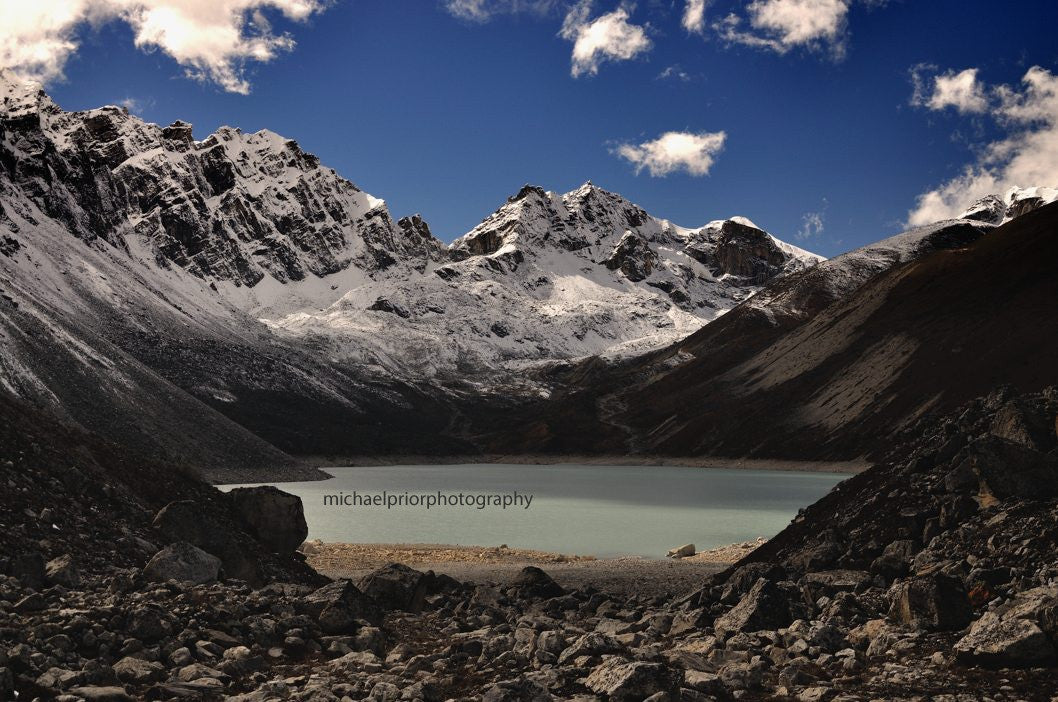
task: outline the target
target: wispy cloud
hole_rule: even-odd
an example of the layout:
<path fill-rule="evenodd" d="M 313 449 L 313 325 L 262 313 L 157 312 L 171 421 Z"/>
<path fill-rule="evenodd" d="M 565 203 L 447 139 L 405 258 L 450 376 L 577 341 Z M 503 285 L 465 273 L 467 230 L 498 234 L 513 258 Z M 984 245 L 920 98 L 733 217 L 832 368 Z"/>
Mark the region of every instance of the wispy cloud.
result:
<path fill-rule="evenodd" d="M 526 13 L 540 15 L 546 15 L 560 5 L 558 0 L 443 0 L 443 6 L 447 12 L 458 18 L 475 22 L 487 22 L 499 15 Z"/>
<path fill-rule="evenodd" d="M 806 213 L 802 215 L 802 225 L 799 231 L 795 235 L 795 239 L 802 242 L 817 240 L 822 236 L 825 228 L 825 209 L 820 211 Z"/>
<path fill-rule="evenodd" d="M 700 34 L 704 33 L 706 26 L 705 12 L 710 0 L 686 0 L 684 11 L 682 17 L 682 26 L 688 32 Z"/>
<path fill-rule="evenodd" d="M 154 99 L 141 99 L 130 97 L 126 97 L 118 102 L 118 104 L 132 114 L 141 115 L 144 111 L 154 106 Z"/>
<path fill-rule="evenodd" d="M 213 82 L 230 92 L 248 94 L 250 85 L 244 74 L 247 62 L 269 62 L 282 52 L 291 50 L 296 45 L 291 35 L 274 33 L 264 12 L 271 9 L 291 20 L 301 21 L 326 7 L 330 0 L 37 0 L 26 2 L 6 0 L 0 4 L 0 67 L 12 69 L 22 76 L 47 81 L 61 78 L 66 62 L 79 48 L 77 32 L 86 26 L 122 20 L 132 28 L 135 46 L 145 50 L 158 50 L 173 58 L 189 77 Z"/>
<path fill-rule="evenodd" d="M 912 225 L 924 224 L 957 216 L 969 203 L 987 195 L 1004 193 L 1011 188 L 1039 186 L 1058 187 L 1058 77 L 1045 68 L 1034 66 L 1026 72 L 1019 86 L 1002 85 L 994 87 L 978 86 L 979 91 L 970 91 L 969 105 L 972 109 L 962 112 L 986 112 L 995 118 L 999 126 L 1005 130 L 1005 136 L 979 147 L 973 163 L 957 176 L 919 196 L 915 208 L 909 213 L 908 223 Z M 921 103 L 923 107 L 934 110 L 957 105 L 948 99 L 931 100 L 937 92 Z M 960 94 L 965 103 L 965 92 L 949 91 L 945 95 Z M 976 69 L 969 69 L 973 78 L 976 86 Z M 944 75 L 958 76 L 968 73 L 963 71 Z M 979 95 L 983 105 L 976 102 Z"/>
<path fill-rule="evenodd" d="M 727 136 L 725 132 L 708 132 L 696 133 L 671 131 L 663 134 L 656 139 L 638 144 L 620 144 L 614 150 L 615 154 L 633 164 L 637 174 L 645 168 L 652 177 L 662 177 L 682 170 L 693 176 L 703 176 L 709 173 L 716 157 L 723 149 Z"/>
<path fill-rule="evenodd" d="M 657 77 L 658 80 L 670 80 L 682 82 L 688 82 L 692 80 L 691 74 L 686 71 L 678 64 L 674 64 L 667 67 L 660 72 Z"/>
<path fill-rule="evenodd" d="M 629 60 L 652 49 L 652 43 L 643 27 L 629 22 L 630 10 L 623 7 L 591 19 L 592 0 L 581 0 L 567 14 L 560 32 L 561 37 L 573 42 L 571 73 L 573 77 L 597 74 L 601 62 Z"/>

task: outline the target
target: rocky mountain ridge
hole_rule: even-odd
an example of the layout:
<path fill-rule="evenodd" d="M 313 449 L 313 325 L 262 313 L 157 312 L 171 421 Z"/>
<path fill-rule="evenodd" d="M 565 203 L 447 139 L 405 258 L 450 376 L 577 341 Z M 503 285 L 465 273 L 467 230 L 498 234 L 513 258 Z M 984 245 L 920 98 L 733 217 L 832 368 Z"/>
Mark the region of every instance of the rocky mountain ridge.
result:
<path fill-rule="evenodd" d="M 1035 391 L 1054 380 L 1046 357 L 1058 331 L 1045 302 L 1056 294 L 1049 268 L 1057 240 L 1054 235 L 1058 204 L 1040 206 L 999 227 L 973 220 L 956 220 L 920 228 L 834 258 L 805 271 L 771 281 L 764 289 L 720 319 L 663 351 L 608 365 L 586 362 L 570 365 L 559 384 L 565 389 L 482 431 L 480 445 L 570 454 L 612 450 L 653 455 L 782 458 L 793 456 L 829 460 L 880 456 L 888 447 L 889 436 L 910 418 L 944 410 L 1004 382 Z"/>
<path fill-rule="evenodd" d="M 737 304 L 770 278 L 814 264 L 822 259 L 777 240 L 744 221 L 715 222 L 696 230 L 684 230 L 590 184 L 561 197 L 528 185 L 469 234 L 446 247 L 418 215 L 394 221 L 383 201 L 366 194 L 286 138 L 265 130 L 250 135 L 226 126 L 199 142 L 184 121 L 160 128 L 113 106 L 80 112 L 63 112 L 39 87 L 7 76 L 2 79 L 6 212 L 0 218 L 13 241 L 33 233 L 36 211 L 85 242 L 101 239 L 137 262 L 145 277 L 171 270 L 196 295 L 205 283 L 212 299 L 202 303 L 229 305 L 288 336 L 327 337 L 332 352 L 353 362 L 380 363 L 391 372 L 427 370 L 416 359 L 429 357 L 439 370 L 493 367 L 509 359 L 555 359 L 599 353 L 629 343 L 633 350 L 657 347 L 676 340 Z M 552 333 L 535 331 L 551 323 Z"/>

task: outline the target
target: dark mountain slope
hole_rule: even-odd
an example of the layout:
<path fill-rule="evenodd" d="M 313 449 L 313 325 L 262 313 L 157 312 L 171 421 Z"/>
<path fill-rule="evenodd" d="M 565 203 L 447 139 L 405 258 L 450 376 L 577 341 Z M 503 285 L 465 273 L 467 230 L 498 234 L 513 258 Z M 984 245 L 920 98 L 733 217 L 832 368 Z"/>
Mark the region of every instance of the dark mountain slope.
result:
<path fill-rule="evenodd" d="M 780 282 L 761 293 L 771 300 L 749 302 L 670 349 L 615 368 L 575 368 L 580 389 L 523 413 L 528 430 L 521 434 L 500 431 L 485 439 L 495 447 L 539 445 L 550 451 L 621 453 L 627 450 L 648 454 L 817 459 L 851 459 L 884 451 L 894 431 L 927 411 L 944 412 L 1007 382 L 1029 392 L 1058 381 L 1058 317 L 1054 313 L 1058 284 L 1053 263 L 1058 255 L 1058 207 L 1051 205 L 1030 213 L 972 242 L 972 236 L 870 278 L 846 298 L 828 299 L 819 286 L 799 285 L 813 270 Z M 785 296 L 781 286 L 817 292 L 793 303 L 774 304 Z M 594 405 L 592 420 L 572 416 Z"/>
<path fill-rule="evenodd" d="M 11 559 L 39 552 L 45 560 L 71 553 L 81 571 L 88 574 L 111 573 L 116 568 L 142 567 L 158 547 L 173 540 L 151 526 L 156 511 L 177 500 L 191 500 L 198 521 L 216 528 L 218 540 L 228 544 L 263 580 L 276 577 L 316 583 L 321 579 L 297 557 L 273 553 L 251 536 L 224 494 L 181 465 L 150 460 L 53 418 L 50 414 L 0 394 L 0 482 L 5 486 L 0 505 L 0 525 L 5 537 L 0 542 L 0 572 L 10 573 Z"/>

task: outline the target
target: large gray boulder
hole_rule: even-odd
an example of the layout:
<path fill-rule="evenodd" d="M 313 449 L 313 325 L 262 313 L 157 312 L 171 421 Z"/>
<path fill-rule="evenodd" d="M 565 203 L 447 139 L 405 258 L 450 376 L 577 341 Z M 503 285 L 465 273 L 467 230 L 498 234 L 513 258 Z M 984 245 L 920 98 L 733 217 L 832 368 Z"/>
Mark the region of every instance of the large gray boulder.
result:
<path fill-rule="evenodd" d="M 275 552 L 282 554 L 291 554 L 304 542 L 308 534 L 308 530 L 301 498 L 271 486 L 234 488 L 228 494 L 236 511 L 260 542 Z"/>
<path fill-rule="evenodd" d="M 962 629 L 971 622 L 973 614 L 963 583 L 957 578 L 940 574 L 914 577 L 896 584 L 891 588 L 889 618 L 901 624 L 917 629 L 933 631 Z"/>
<path fill-rule="evenodd" d="M 381 622 L 382 612 L 373 599 L 363 593 L 349 580 L 337 580 L 301 598 L 298 604 L 299 611 L 315 618 L 324 632 L 328 634 L 355 633 L 361 620 L 376 624 Z"/>
<path fill-rule="evenodd" d="M 1058 496 L 1058 458 L 1042 453 L 1010 440 L 988 435 L 975 441 L 969 446 L 968 465 L 978 477 L 981 492 L 1002 499 L 1013 497 L 1040 499 Z"/>
<path fill-rule="evenodd" d="M 954 649 L 957 659 L 969 664 L 992 668 L 1025 668 L 1057 664 L 1058 658 L 1058 586 L 1046 586 L 1023 591 L 996 610 L 988 612 L 972 625 L 967 635 L 957 642 Z"/>
<path fill-rule="evenodd" d="M 87 702 L 134 702 L 133 698 L 126 692 L 124 688 L 116 686 L 84 686 L 72 688 L 69 692 L 76 697 L 82 698 Z"/>
<path fill-rule="evenodd" d="M 1058 656 L 1053 645 L 1037 624 L 1029 620 L 1010 617 L 1005 618 L 993 612 L 988 612 L 971 626 L 969 633 L 956 643 L 954 649 L 957 659 L 963 663 L 990 668 L 1027 668 L 1054 665 Z"/>
<path fill-rule="evenodd" d="M 411 612 L 421 611 L 429 585 L 429 578 L 426 574 L 399 563 L 392 563 L 376 570 L 360 579 L 357 585 L 360 591 L 372 598 L 386 610 L 399 610 Z"/>
<path fill-rule="evenodd" d="M 517 576 L 511 581 L 511 586 L 517 590 L 521 597 L 535 597 L 546 598 L 559 597 L 565 594 L 565 590 L 560 586 L 543 570 L 534 566 L 527 566 L 521 570 Z"/>
<path fill-rule="evenodd" d="M 630 662 L 615 657 L 607 660 L 593 670 L 584 681 L 584 685 L 611 702 L 641 702 L 657 693 L 668 693 L 672 695 L 678 695 L 683 676 L 682 671 L 668 667 L 664 664 L 639 661 Z"/>
<path fill-rule="evenodd" d="M 149 581 L 162 582 L 171 580 L 201 584 L 217 581 L 221 565 L 220 559 L 187 542 L 177 542 L 164 548 L 153 557 L 144 568 L 144 575 Z"/>
<path fill-rule="evenodd" d="M 785 592 L 770 580 L 760 578 L 739 602 L 730 610 L 715 621 L 714 627 L 718 635 L 724 636 L 744 631 L 774 630 L 789 625 L 792 620 L 788 598 Z"/>
<path fill-rule="evenodd" d="M 153 521 L 153 527 L 169 542 L 185 541 L 219 558 L 223 565 L 226 577 L 239 579 L 257 585 L 264 582 L 258 559 L 247 549 L 248 537 L 243 543 L 233 535 L 231 527 L 204 513 L 199 505 L 191 500 L 171 502 L 157 513 Z"/>

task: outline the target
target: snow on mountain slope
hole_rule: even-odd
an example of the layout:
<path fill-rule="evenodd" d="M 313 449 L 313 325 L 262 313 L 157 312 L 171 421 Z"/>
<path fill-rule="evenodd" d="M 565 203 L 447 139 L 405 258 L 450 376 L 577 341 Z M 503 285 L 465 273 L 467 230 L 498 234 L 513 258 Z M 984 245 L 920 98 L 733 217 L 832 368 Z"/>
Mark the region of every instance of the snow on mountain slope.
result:
<path fill-rule="evenodd" d="M 1001 195 L 989 195 L 973 203 L 961 214 L 959 218 L 981 221 L 997 225 L 1006 223 L 1021 215 L 1058 200 L 1058 188 L 1048 187 L 1031 187 L 1027 188 L 1013 187 Z"/>
<path fill-rule="evenodd" d="M 898 264 L 906 263 L 934 250 L 961 247 L 975 240 L 995 226 L 989 223 L 970 219 L 955 219 L 918 227 L 829 259 L 799 274 L 775 281 L 749 300 L 746 306 L 773 318 L 778 315 L 799 317 L 819 311 L 832 302 L 847 297 L 870 279 Z"/>
<path fill-rule="evenodd" d="M 528 362 L 596 355 L 630 354 L 662 346 L 684 337 L 752 295 L 768 279 L 817 264 L 822 258 L 785 244 L 749 224 L 735 220 L 717 221 L 697 229 L 685 229 L 654 217 L 619 196 L 588 183 L 575 191 L 561 195 L 528 185 L 473 230 L 450 244 L 446 258 L 402 279 L 374 279 L 351 289 L 323 311 L 302 311 L 267 320 L 276 331 L 329 338 L 332 352 L 363 362 L 412 365 L 416 371 L 428 374 L 517 368 Z"/>
<path fill-rule="evenodd" d="M 26 209 L 23 198 L 83 242 L 101 239 L 142 264 L 142 276 L 180 279 L 179 287 L 197 298 L 194 306 L 244 311 L 289 341 L 312 342 L 338 362 L 377 364 L 404 376 L 463 376 L 472 371 L 518 368 L 521 363 L 602 354 L 632 353 L 674 342 L 735 306 L 772 278 L 812 265 L 823 259 L 774 239 L 741 217 L 686 230 L 654 217 L 620 197 L 589 184 L 563 197 L 528 185 L 479 226 L 446 248 L 418 215 L 394 222 L 383 201 L 364 193 L 292 142 L 266 130 L 251 135 L 226 126 L 202 141 L 194 141 L 190 125 L 179 121 L 165 128 L 146 123 L 115 106 L 75 113 L 60 110 L 39 87 L 0 76 L 9 200 L 14 215 Z M 13 217 L 0 216 L 12 229 Z"/>

